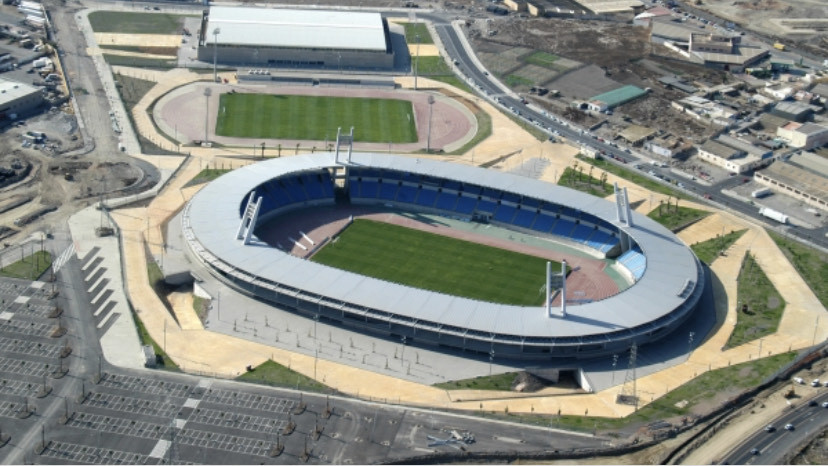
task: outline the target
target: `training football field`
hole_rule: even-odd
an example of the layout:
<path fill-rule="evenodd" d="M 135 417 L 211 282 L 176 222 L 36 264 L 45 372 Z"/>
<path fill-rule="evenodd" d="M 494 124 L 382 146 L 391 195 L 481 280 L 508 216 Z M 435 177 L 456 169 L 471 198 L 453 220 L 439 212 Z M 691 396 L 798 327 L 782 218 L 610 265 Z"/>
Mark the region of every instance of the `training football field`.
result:
<path fill-rule="evenodd" d="M 536 257 L 385 223 L 361 219 L 357 219 L 333 242 L 325 246 L 312 257 L 313 261 L 368 276 L 423 289 L 485 301 L 515 305 L 542 305 L 545 293 L 541 291 L 545 278 L 546 259 Z M 553 263 L 553 270 L 560 270 L 560 263 Z"/>
<path fill-rule="evenodd" d="M 221 136 L 269 139 L 291 139 L 335 142 L 338 126 L 346 134 L 353 125 L 355 141 L 364 142 L 399 143 L 417 142 L 416 126 L 411 102 L 406 100 L 389 99 L 260 94 L 226 93 L 221 95 L 218 111 L 216 134 Z"/>

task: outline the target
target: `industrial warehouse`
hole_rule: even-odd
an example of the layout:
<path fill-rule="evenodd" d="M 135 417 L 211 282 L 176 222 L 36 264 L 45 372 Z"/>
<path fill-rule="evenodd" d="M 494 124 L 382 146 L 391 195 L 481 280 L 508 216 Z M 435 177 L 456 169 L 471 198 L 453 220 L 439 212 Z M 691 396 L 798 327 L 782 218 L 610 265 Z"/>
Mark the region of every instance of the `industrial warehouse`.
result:
<path fill-rule="evenodd" d="M 345 69 L 378 70 L 392 69 L 394 63 L 394 55 L 387 22 L 376 12 L 358 12 L 227 7 L 213 7 L 203 13 L 199 35 L 198 60 L 236 66 L 271 66 L 299 68 L 341 70 Z"/>

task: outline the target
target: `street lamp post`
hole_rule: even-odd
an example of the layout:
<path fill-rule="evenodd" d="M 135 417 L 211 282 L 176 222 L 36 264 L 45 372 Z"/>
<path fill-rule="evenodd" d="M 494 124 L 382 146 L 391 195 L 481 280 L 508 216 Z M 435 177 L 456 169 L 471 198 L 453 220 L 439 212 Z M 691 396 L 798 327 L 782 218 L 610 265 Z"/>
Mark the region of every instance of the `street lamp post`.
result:
<path fill-rule="evenodd" d="M 414 64 L 414 90 L 417 90 L 417 83 L 419 63 L 420 38 L 419 34 L 415 34 L 416 48 L 416 56 Z"/>
<path fill-rule="evenodd" d="M 434 97 L 430 95 L 428 98 L 429 110 L 429 116 L 427 136 L 427 153 L 430 153 L 430 142 L 432 122 L 432 115 L 433 105 L 435 101 Z M 416 84 L 415 87 L 416 89 Z"/>
<path fill-rule="evenodd" d="M 209 141 L 208 135 L 209 117 L 209 99 L 212 94 L 211 88 L 207 87 L 204 91 L 205 100 L 206 104 L 205 115 L 204 140 L 204 142 Z"/>
<path fill-rule="evenodd" d="M 213 31 L 214 39 L 214 61 L 213 65 L 214 79 L 213 81 L 216 82 L 217 80 L 217 38 L 220 33 L 220 28 L 216 27 Z"/>

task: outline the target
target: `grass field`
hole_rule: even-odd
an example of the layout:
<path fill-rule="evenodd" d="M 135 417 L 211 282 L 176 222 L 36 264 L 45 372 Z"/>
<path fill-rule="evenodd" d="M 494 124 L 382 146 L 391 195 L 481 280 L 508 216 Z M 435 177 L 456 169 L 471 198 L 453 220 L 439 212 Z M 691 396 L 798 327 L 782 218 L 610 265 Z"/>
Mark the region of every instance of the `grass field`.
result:
<path fill-rule="evenodd" d="M 570 167 L 567 167 L 557 182 L 558 185 L 567 187 L 599 197 L 604 197 L 615 192 L 612 184 L 604 183 L 599 179 L 592 177 L 588 173 L 579 172 Z"/>
<path fill-rule="evenodd" d="M 547 415 L 519 414 L 507 415 L 482 411 L 476 413 L 488 418 L 505 419 L 543 426 L 552 426 L 581 431 L 614 431 L 641 426 L 650 422 L 693 413 L 697 405 L 704 403 L 709 404 L 713 400 L 722 405 L 736 393 L 756 386 L 766 378 L 792 361 L 796 355 L 795 351 L 778 354 L 768 357 L 698 374 L 695 378 L 628 416 L 623 418 L 615 418 L 574 415 L 552 416 Z M 680 407 L 676 405 L 684 401 L 688 402 Z M 650 396 L 642 395 L 648 402 Z"/>
<path fill-rule="evenodd" d="M 639 173 L 632 169 L 622 168 L 612 164 L 605 160 L 600 160 L 590 159 L 578 154 L 577 158 L 582 161 L 607 171 L 649 190 L 682 199 L 689 199 L 688 196 L 676 190 L 666 186 L 654 180 L 650 177 Z"/>
<path fill-rule="evenodd" d="M 709 216 L 711 212 L 680 206 L 676 210 L 674 200 L 669 206 L 665 204 L 652 210 L 647 216 L 656 221 L 672 231 Z"/>
<path fill-rule="evenodd" d="M 37 280 L 50 266 L 52 262 L 51 254 L 46 251 L 38 251 L 33 254 L 25 257 L 18 261 L 8 265 L 0 269 L 0 276 L 18 278 L 28 280 Z"/>
<path fill-rule="evenodd" d="M 334 140 L 339 126 L 346 132 L 353 125 L 355 140 L 361 142 L 408 143 L 418 141 L 411 102 L 404 100 L 368 98 L 325 97 L 294 95 L 246 94 L 221 94 L 216 133 L 222 136 L 271 139 Z"/>
<path fill-rule="evenodd" d="M 544 295 L 541 290 L 545 277 L 546 259 L 535 257 L 390 224 L 358 219 L 344 231 L 337 241 L 326 246 L 312 257 L 313 261 L 364 275 L 423 289 L 479 300 L 514 305 L 542 305 Z M 561 267 L 553 263 L 553 271 Z"/>
<path fill-rule="evenodd" d="M 737 279 L 737 322 L 725 347 L 735 347 L 775 333 L 786 306 L 785 301 L 756 262 L 755 258 L 748 252 L 744 258 L 741 270 Z M 742 305 L 747 305 L 746 311 L 742 311 Z"/>
<path fill-rule="evenodd" d="M 94 32 L 99 33 L 144 34 L 180 34 L 183 26 L 183 22 L 187 15 L 159 14 L 136 12 L 110 11 L 95 11 L 88 14 L 89 21 Z"/>
<path fill-rule="evenodd" d="M 474 378 L 451 381 L 433 384 L 434 387 L 450 390 L 458 390 L 462 389 L 481 390 L 506 391 L 511 391 L 511 387 L 517 376 L 517 372 L 508 372 L 506 373 L 488 376 L 479 376 Z"/>
<path fill-rule="evenodd" d="M 327 390 L 327 386 L 275 362 L 270 359 L 249 371 L 239 376 L 236 380 L 271 385 L 294 388 L 300 390 L 321 392 Z"/>
<path fill-rule="evenodd" d="M 405 36 L 407 44 L 414 46 L 417 44 L 417 37 L 419 34 L 419 44 L 432 44 L 434 43 L 425 23 L 421 23 L 402 23 L 405 31 Z"/>
<path fill-rule="evenodd" d="M 805 246 L 771 231 L 768 232 L 770 236 L 799 273 L 802 278 L 809 286 L 819 300 L 824 306 L 828 307 L 828 254 L 822 252 L 818 250 Z"/>
<path fill-rule="evenodd" d="M 719 256 L 721 251 L 725 251 L 743 235 L 748 230 L 731 231 L 723 236 L 717 234 L 715 238 L 691 245 L 691 248 L 700 260 L 709 265 Z"/>
<path fill-rule="evenodd" d="M 560 58 L 556 55 L 541 51 L 536 51 L 523 58 L 525 62 L 537 65 L 543 67 L 547 68 L 551 68 L 555 61 L 556 61 Z"/>

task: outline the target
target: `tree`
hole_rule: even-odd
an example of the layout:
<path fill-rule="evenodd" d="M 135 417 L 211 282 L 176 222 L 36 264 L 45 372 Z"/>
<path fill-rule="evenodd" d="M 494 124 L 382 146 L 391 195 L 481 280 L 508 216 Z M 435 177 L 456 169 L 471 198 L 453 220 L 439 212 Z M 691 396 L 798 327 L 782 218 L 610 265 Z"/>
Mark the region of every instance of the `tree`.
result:
<path fill-rule="evenodd" d="M 663 215 L 662 214 L 662 207 L 664 202 L 663 200 L 659 200 L 659 216 Z"/>
<path fill-rule="evenodd" d="M 581 181 L 582 181 L 583 167 L 578 166 L 578 180 Z"/>
<path fill-rule="evenodd" d="M 282 148 L 281 144 L 278 144 L 277 147 L 277 157 L 279 157 L 281 156 L 281 152 Z"/>
<path fill-rule="evenodd" d="M 590 165 L 589 171 L 588 174 L 588 182 L 591 187 L 592 175 L 594 167 L 595 166 Z"/>
<path fill-rule="evenodd" d="M 608 175 L 606 171 L 603 171 L 600 178 L 601 182 L 603 188 L 606 188 L 607 178 L 608 180 Z"/>
<path fill-rule="evenodd" d="M 677 197 L 675 201 L 675 212 L 678 213 L 679 209 L 679 198 Z"/>
<path fill-rule="evenodd" d="M 261 143 L 262 150 L 261 157 L 264 158 L 265 152 L 266 143 L 264 142 Z"/>
<path fill-rule="evenodd" d="M 298 152 L 300 147 L 300 143 L 298 143 L 296 144 L 295 155 L 298 155 Z"/>

